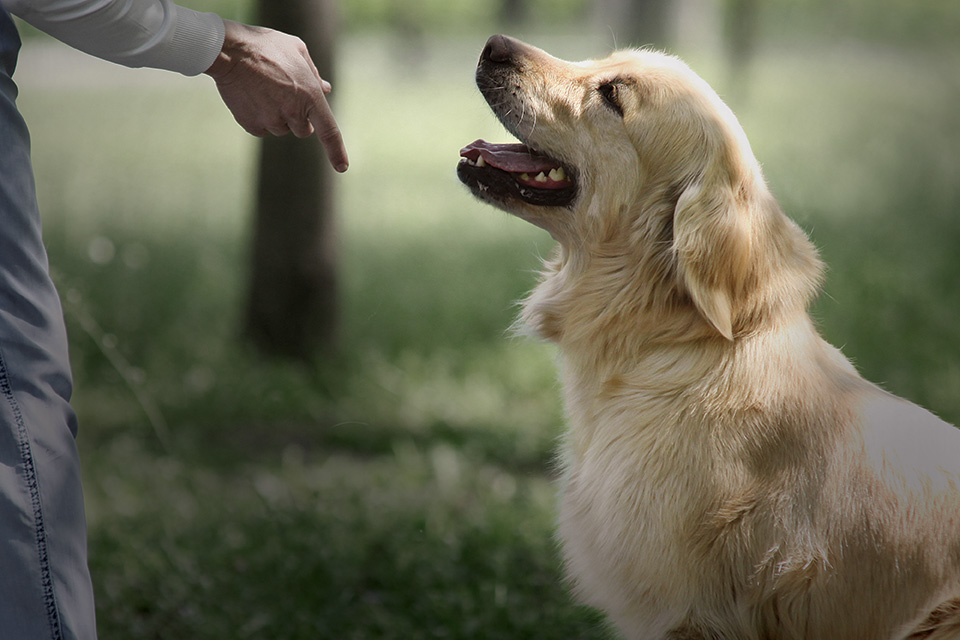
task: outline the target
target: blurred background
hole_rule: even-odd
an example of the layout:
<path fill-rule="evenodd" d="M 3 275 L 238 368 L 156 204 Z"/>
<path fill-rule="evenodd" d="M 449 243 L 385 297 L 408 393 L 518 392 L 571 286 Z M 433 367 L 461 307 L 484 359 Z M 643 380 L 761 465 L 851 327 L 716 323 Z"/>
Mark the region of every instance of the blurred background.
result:
<path fill-rule="evenodd" d="M 681 55 L 732 104 L 784 209 L 809 232 L 829 266 L 825 290 L 813 310 L 827 338 L 850 356 L 868 378 L 960 424 L 960 4 L 946 0 L 497 0 L 261 0 L 183 0 L 190 7 L 283 27 L 310 42 L 322 74 L 334 82 L 332 99 L 353 164 L 346 175 L 332 177 L 318 160 L 316 141 L 257 141 L 234 124 L 209 78 L 121 68 L 83 56 L 28 29 L 16 79 L 31 132 L 45 234 L 70 330 L 100 631 L 103 638 L 612 638 L 595 612 L 574 605 L 563 584 L 552 533 L 554 452 L 564 424 L 551 346 L 512 336 L 508 330 L 551 242 L 545 233 L 474 201 L 454 176 L 460 147 L 478 138 L 510 142 L 473 85 L 474 64 L 489 34 L 507 32 L 569 60 L 603 56 L 614 47 L 649 44 Z"/>

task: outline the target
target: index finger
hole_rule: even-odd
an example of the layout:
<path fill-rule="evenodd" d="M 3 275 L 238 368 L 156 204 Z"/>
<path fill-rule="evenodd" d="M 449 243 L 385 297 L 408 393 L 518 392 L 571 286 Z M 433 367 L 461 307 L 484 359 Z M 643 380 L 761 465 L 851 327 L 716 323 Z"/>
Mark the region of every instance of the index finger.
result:
<path fill-rule="evenodd" d="M 341 173 L 347 170 L 349 163 L 347 153 L 340 130 L 328 102 L 321 93 L 314 107 L 307 116 L 314 128 L 317 136 L 324 147 L 329 161 L 336 171 Z"/>

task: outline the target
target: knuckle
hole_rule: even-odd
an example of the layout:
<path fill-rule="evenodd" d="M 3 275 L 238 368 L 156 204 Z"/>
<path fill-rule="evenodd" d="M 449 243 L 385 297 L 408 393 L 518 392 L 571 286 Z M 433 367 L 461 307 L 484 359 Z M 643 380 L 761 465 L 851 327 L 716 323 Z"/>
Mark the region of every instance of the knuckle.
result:
<path fill-rule="evenodd" d="M 342 139 L 341 131 L 335 126 L 321 131 L 318 134 L 321 141 L 325 144 L 339 144 Z"/>

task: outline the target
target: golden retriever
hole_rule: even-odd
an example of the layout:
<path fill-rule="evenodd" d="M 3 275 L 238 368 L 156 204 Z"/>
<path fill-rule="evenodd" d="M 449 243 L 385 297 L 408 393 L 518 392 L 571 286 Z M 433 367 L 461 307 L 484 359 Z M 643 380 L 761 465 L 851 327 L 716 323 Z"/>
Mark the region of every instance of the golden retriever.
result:
<path fill-rule="evenodd" d="M 503 125 L 523 143 L 495 145 L 480 140 L 462 149 L 458 176 L 479 198 L 546 229 L 559 244 L 523 308 L 522 318 L 537 334 L 559 345 L 569 425 L 558 530 L 570 582 L 582 601 L 604 610 L 627 638 L 647 640 L 863 640 L 960 638 L 960 432 L 924 410 L 863 380 L 847 360 L 820 337 L 806 310 L 822 278 L 819 257 L 805 234 L 785 216 L 770 193 L 739 122 L 709 86 L 678 59 L 650 50 L 619 51 L 604 59 L 571 64 L 506 36 L 493 36 L 484 48 L 476 74 L 479 89 Z"/>

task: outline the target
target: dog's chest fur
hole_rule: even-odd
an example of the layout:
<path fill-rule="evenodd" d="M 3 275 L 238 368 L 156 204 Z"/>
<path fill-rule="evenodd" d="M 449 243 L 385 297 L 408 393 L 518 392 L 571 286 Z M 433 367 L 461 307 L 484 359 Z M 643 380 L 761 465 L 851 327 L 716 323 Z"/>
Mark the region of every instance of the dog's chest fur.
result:
<path fill-rule="evenodd" d="M 856 416 L 863 395 L 875 393 L 838 352 L 822 341 L 806 318 L 795 327 L 739 343 L 737 349 L 674 346 L 598 369 L 594 357 L 568 344 L 564 351 L 564 383 L 569 424 L 565 485 L 558 528 L 571 581 L 584 601 L 603 607 L 631 638 L 819 638 L 811 617 L 829 622 L 831 632 L 843 626 L 827 611 L 840 593 L 857 585 L 823 579 L 832 571 L 853 571 L 866 580 L 898 571 L 895 558 L 874 553 L 869 541 L 880 529 L 840 517 L 878 482 L 861 458 L 867 457 L 863 437 Z M 889 603 L 890 619 L 873 611 L 871 620 L 848 614 L 850 627 L 845 638 L 880 638 L 890 627 L 910 622 L 902 593 L 876 595 Z M 914 606 L 921 609 L 933 595 L 919 588 Z M 837 457 L 833 452 L 854 450 L 853 459 Z"/>
<path fill-rule="evenodd" d="M 791 477 L 791 471 L 821 456 L 807 448 L 778 454 L 779 442 L 794 439 L 790 425 L 758 425 L 756 403 L 792 404 L 785 398 L 742 397 L 737 409 L 717 401 L 730 395 L 717 387 L 746 372 L 712 371 L 707 359 L 690 360 L 689 355 L 673 351 L 638 361 L 633 369 L 602 376 L 566 357 L 565 386 L 570 427 L 566 483 L 558 530 L 564 544 L 567 567 L 581 595 L 611 610 L 611 602 L 619 602 L 624 616 L 635 616 L 640 609 L 647 613 L 621 626 L 643 631 L 636 637 L 657 638 L 682 624 L 694 607 L 733 607 L 737 604 L 703 591 L 728 592 L 730 582 L 747 590 L 765 578 L 750 574 L 751 568 L 780 563 L 780 574 L 791 563 L 806 571 L 822 562 L 816 541 L 790 542 L 778 551 L 773 540 L 808 534 L 811 504 L 805 495 L 812 489 L 810 479 Z M 772 441 L 772 459 L 765 459 L 763 440 Z M 697 581 L 678 579 L 680 575 L 706 577 Z M 790 481 L 806 485 L 783 491 Z M 744 555 L 757 556 L 743 563 Z"/>

